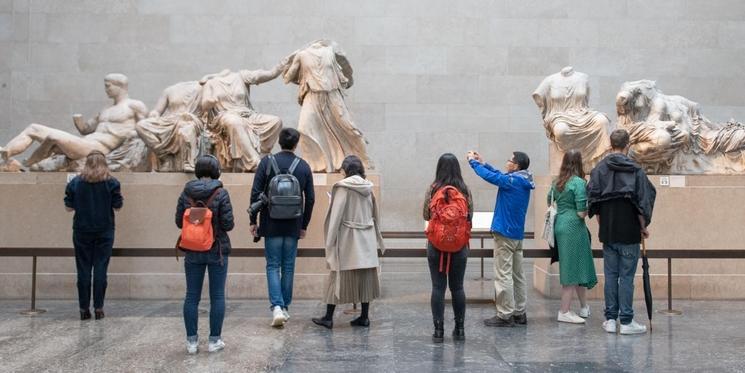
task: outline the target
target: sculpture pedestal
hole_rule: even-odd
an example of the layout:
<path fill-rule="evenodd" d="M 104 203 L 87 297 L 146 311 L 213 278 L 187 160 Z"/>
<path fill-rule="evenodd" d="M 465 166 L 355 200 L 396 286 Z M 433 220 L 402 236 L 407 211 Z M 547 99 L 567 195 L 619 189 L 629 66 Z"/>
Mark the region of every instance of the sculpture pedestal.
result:
<path fill-rule="evenodd" d="M 649 177 L 657 189 L 657 197 L 650 229 L 651 236 L 647 241 L 647 249 L 742 249 L 745 244 L 745 231 L 742 227 L 745 216 L 745 209 L 741 208 L 745 200 L 745 176 L 717 176 L 711 175 L 679 176 L 668 179 L 671 186 L 660 185 L 661 176 L 653 175 Z M 686 259 L 672 259 L 673 297 L 687 299 L 745 299 L 745 282 L 741 281 L 745 273 L 745 260 Z M 555 298 L 560 297 L 559 264 L 549 265 L 549 259 L 536 259 L 534 266 L 534 286 L 540 293 Z M 546 208 L 545 201 L 552 178 L 544 176 L 536 178 L 534 217 L 537 237 L 542 231 Z M 667 290 L 667 263 L 665 259 L 650 259 L 650 271 L 653 293 L 656 299 L 664 300 Z M 599 282 L 588 294 L 591 298 L 603 299 L 603 260 L 594 260 Z M 593 248 L 598 249 L 603 245 L 598 241 L 596 219 L 590 219 L 588 225 L 592 234 Z M 638 268 L 635 296 L 642 299 L 641 282 L 641 264 Z M 546 247 L 545 242 L 536 239 L 536 247 Z"/>
<path fill-rule="evenodd" d="M 0 173 L 0 205 L 3 209 L 3 219 L 0 228 L 0 247 L 72 247 L 72 213 L 65 212 L 63 200 L 68 173 Z M 118 173 L 114 175 L 121 182 L 125 208 L 117 213 L 115 247 L 140 248 L 173 248 L 179 232 L 175 225 L 174 216 L 177 201 L 185 183 L 194 176 L 180 173 Z M 166 299 L 181 299 L 185 293 L 183 259 L 178 262 L 173 258 L 112 258 L 109 268 L 107 298 Z M 74 257 L 39 257 L 38 262 L 38 298 L 52 298 L 76 299 L 76 271 Z M 267 296 L 264 258 L 230 257 L 227 293 L 232 298 L 261 298 Z M 235 228 L 230 234 L 233 247 L 263 247 L 263 242 L 253 243 L 249 231 L 248 207 L 253 174 L 226 174 L 220 177 L 230 194 L 235 216 Z M 31 257 L 7 257 L 0 261 L 0 299 L 29 297 L 31 289 Z M 323 224 L 329 204 L 328 193 L 334 183 L 343 177 L 339 174 L 314 174 L 316 201 L 307 237 L 299 242 L 301 247 L 323 247 Z M 327 272 L 324 258 L 304 258 L 297 261 L 294 291 L 297 298 L 317 298 L 321 296 L 323 283 Z M 379 175 L 369 175 L 369 179 L 376 185 L 375 193 L 380 196 Z M 209 295 L 205 287 L 204 296 Z"/>

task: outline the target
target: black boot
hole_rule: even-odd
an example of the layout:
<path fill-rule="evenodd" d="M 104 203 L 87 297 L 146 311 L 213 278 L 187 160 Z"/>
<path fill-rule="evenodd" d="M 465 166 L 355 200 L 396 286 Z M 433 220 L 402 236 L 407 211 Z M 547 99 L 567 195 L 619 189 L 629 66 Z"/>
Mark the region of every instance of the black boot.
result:
<path fill-rule="evenodd" d="M 444 321 L 440 320 L 435 320 L 434 323 L 434 333 L 432 337 L 434 343 L 442 343 L 444 339 Z"/>
<path fill-rule="evenodd" d="M 80 319 L 83 320 L 87 320 L 91 318 L 91 314 L 89 309 L 88 311 L 87 309 L 85 310 L 80 310 Z"/>
<path fill-rule="evenodd" d="M 462 319 L 455 319 L 455 326 L 452 333 L 453 339 L 457 341 L 461 341 L 465 340 L 464 324 L 464 320 Z"/>

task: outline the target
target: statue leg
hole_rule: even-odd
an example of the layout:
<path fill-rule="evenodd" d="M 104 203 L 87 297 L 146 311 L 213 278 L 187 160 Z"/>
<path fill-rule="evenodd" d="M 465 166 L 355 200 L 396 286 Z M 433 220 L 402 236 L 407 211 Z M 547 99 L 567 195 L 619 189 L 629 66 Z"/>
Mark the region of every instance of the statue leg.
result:
<path fill-rule="evenodd" d="M 58 150 L 72 160 L 83 158 L 92 150 L 97 150 L 107 153 L 109 150 L 100 143 L 73 135 L 64 131 L 37 124 L 31 124 L 17 136 L 9 142 L 0 154 L 4 160 L 21 153 L 27 150 L 34 141 L 41 143 L 42 147 L 32 155 L 30 159 L 25 162 L 27 166 L 31 165 L 54 154 L 53 150 Z"/>
<path fill-rule="evenodd" d="M 38 124 L 31 124 L 18 135 L 10 141 L 7 144 L 0 152 L 0 155 L 4 161 L 12 157 L 25 151 L 33 144 L 34 140 L 41 142 L 46 141 L 46 137 L 52 129 L 46 126 Z"/>
<path fill-rule="evenodd" d="M 298 130 L 301 134 L 299 145 L 299 149 L 302 156 L 310 166 L 313 172 L 335 172 L 337 170 L 332 163 L 332 157 L 329 153 L 329 137 L 334 136 L 330 130 L 323 122 L 322 114 L 318 112 L 315 103 L 315 96 L 309 93 L 306 97 L 301 108 L 298 125 Z M 338 151 L 343 152 L 339 147 Z"/>
<path fill-rule="evenodd" d="M 251 129 L 246 122 L 246 118 L 228 112 L 220 117 L 220 125 L 229 138 L 229 152 L 231 161 L 240 160 L 245 171 L 249 171 L 253 169 L 257 166 L 260 159 L 260 155 L 257 150 L 259 147 L 259 140 L 257 136 L 251 132 Z"/>
<path fill-rule="evenodd" d="M 258 136 L 260 143 L 257 150 L 263 154 L 267 154 L 271 152 L 278 139 L 281 130 L 283 126 L 281 119 L 277 116 L 268 114 L 253 113 L 246 119 L 251 131 L 252 131 Z"/>
<path fill-rule="evenodd" d="M 199 132 L 197 126 L 194 124 L 189 123 L 182 126 L 179 130 L 179 135 L 181 139 L 182 147 L 180 151 L 180 159 L 182 162 L 183 170 L 187 172 L 193 172 L 195 167 L 195 161 L 199 154 Z"/>

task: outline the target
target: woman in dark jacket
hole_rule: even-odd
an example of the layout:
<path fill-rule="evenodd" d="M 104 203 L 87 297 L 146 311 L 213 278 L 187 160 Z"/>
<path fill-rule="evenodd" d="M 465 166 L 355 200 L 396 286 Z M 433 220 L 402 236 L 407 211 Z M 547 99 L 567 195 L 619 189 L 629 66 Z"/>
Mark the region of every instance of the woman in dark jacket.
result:
<path fill-rule="evenodd" d="M 448 255 L 436 249 L 428 240 L 427 245 L 427 254 L 432 284 L 431 301 L 431 309 L 433 317 L 434 327 L 433 342 L 442 343 L 444 339 L 444 326 L 445 294 L 448 284 L 451 292 L 455 325 L 452 334 L 454 339 L 461 341 L 465 339 L 464 322 L 466 307 L 466 298 L 463 284 L 469 250 L 468 244 L 456 253 L 452 253 L 449 274 L 442 270 L 442 255 Z M 423 217 L 425 221 L 430 221 L 433 214 L 430 210 L 430 202 L 440 188 L 450 186 L 455 187 L 468 202 L 468 221 L 471 221 L 473 214 L 473 204 L 471 194 L 463 179 L 459 163 L 457 157 L 450 153 L 445 153 L 438 160 L 435 179 L 426 192 L 423 207 Z"/>
<path fill-rule="evenodd" d="M 92 318 L 89 308 L 91 295 L 91 272 L 93 272 L 93 292 L 95 319 L 102 319 L 104 315 L 103 309 L 105 293 L 107 285 L 107 270 L 111 255 L 114 239 L 115 220 L 114 211 L 122 208 L 123 200 L 120 190 L 120 183 L 110 174 L 104 153 L 93 151 L 86 158 L 85 166 L 80 175 L 72 179 L 66 187 L 64 202 L 68 211 L 74 211 L 73 226 L 73 242 L 76 260 L 80 315 L 81 321 Z"/>
<path fill-rule="evenodd" d="M 184 213 L 194 203 L 201 201 L 206 203 L 213 196 L 207 207 L 212 211 L 212 221 L 214 236 L 214 243 L 211 249 L 205 252 L 197 252 L 184 250 L 185 254 L 184 264 L 186 280 L 186 293 L 183 309 L 183 313 L 187 337 L 187 352 L 191 354 L 198 352 L 198 308 L 206 269 L 209 277 L 210 307 L 210 333 L 208 351 L 213 352 L 223 349 L 225 345 L 221 337 L 221 332 L 225 310 L 225 288 L 228 264 L 228 256 L 231 250 L 231 244 L 227 232 L 234 228 L 233 213 L 229 195 L 219 180 L 220 174 L 220 167 L 216 158 L 208 155 L 198 158 L 195 167 L 195 174 L 198 179 L 187 182 L 179 198 L 175 218 L 176 225 L 182 229 Z"/>

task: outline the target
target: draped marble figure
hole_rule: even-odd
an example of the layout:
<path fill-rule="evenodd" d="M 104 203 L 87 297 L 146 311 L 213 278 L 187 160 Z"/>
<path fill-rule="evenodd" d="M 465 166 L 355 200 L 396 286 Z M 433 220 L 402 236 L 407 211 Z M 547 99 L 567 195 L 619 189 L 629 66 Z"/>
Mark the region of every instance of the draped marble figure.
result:
<path fill-rule="evenodd" d="M 310 165 L 314 172 L 335 172 L 341 169 L 342 161 L 346 155 L 357 155 L 363 162 L 366 168 L 373 168 L 367 152 L 367 142 L 362 133 L 354 123 L 344 100 L 344 91 L 353 85 L 352 69 L 344 54 L 335 42 L 327 40 L 317 40 L 292 55 L 291 61 L 283 73 L 285 83 L 296 83 L 299 87 L 298 102 L 301 106 L 298 127 L 301 137 L 299 145 L 303 157 Z"/>
<path fill-rule="evenodd" d="M 287 57 L 271 70 L 242 70 L 235 72 L 224 70 L 219 73 L 206 75 L 199 82 L 203 87 L 200 104 L 207 129 L 213 134 L 214 147 L 213 151 L 224 167 L 230 171 L 254 171 L 263 156 L 270 153 L 277 140 L 282 127 L 282 119 L 273 115 L 258 113 L 253 107 L 250 100 L 250 86 L 270 81 L 279 75 L 288 62 Z"/>
<path fill-rule="evenodd" d="M 137 133 L 155 155 L 156 159 L 154 170 L 164 172 L 185 171 L 194 172 L 195 162 L 200 150 L 200 136 L 203 130 L 203 125 L 201 119 L 201 110 L 199 105 L 202 87 L 197 80 L 177 83 L 165 89 L 147 118 L 140 121 L 136 124 Z"/>
<path fill-rule="evenodd" d="M 624 82 L 616 97 L 616 108 L 619 120 L 618 126 L 627 130 L 631 138 L 630 156 L 642 165 L 650 173 L 695 174 L 724 174 L 745 172 L 745 125 L 732 120 L 726 123 L 714 123 L 702 114 L 699 104 L 682 96 L 665 94 L 650 80 Z"/>
<path fill-rule="evenodd" d="M 124 74 L 113 73 L 105 76 L 104 85 L 107 96 L 113 100 L 113 104 L 103 110 L 94 118 L 84 121 L 81 114 L 73 114 L 73 123 L 82 136 L 77 136 L 58 129 L 40 124 L 31 124 L 18 135 L 7 143 L 5 147 L 0 147 L 0 162 L 13 163 L 12 157 L 22 153 L 31 147 L 34 142 L 39 142 L 39 147 L 22 164 L 34 170 L 46 171 L 67 170 L 75 170 L 81 166 L 77 161 L 85 158 L 91 151 L 96 150 L 106 154 L 111 169 L 115 171 L 124 170 L 135 170 L 144 163 L 147 152 L 145 144 L 138 138 L 135 128 L 135 123 L 143 118 L 147 111 L 146 106 L 141 101 L 128 98 L 128 78 Z"/>
<path fill-rule="evenodd" d="M 571 149 L 576 149 L 581 152 L 585 170 L 589 171 L 608 151 L 610 147 L 609 138 L 610 121 L 605 114 L 591 109 L 588 104 L 590 93 L 588 74 L 577 72 L 570 66 L 564 68 L 559 72 L 546 77 L 532 94 L 532 98 L 540 110 L 547 136 L 559 152 L 556 159 L 561 160 L 563 153 Z"/>

